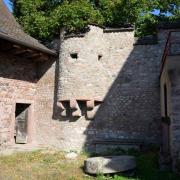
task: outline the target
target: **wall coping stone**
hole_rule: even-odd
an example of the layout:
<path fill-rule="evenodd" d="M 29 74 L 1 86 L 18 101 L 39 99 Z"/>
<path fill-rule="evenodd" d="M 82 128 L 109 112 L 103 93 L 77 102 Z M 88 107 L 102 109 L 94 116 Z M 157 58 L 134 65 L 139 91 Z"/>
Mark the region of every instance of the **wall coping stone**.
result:
<path fill-rule="evenodd" d="M 134 27 L 133 26 L 125 27 L 111 28 L 98 25 L 94 24 L 90 24 L 87 26 L 95 26 L 101 29 L 103 29 L 103 33 L 108 33 L 123 32 L 129 32 L 134 31 Z M 89 28 L 91 27 L 87 28 L 85 33 L 77 33 L 65 34 L 64 39 L 73 38 L 81 38 L 85 37 L 85 36 L 91 29 Z"/>
<path fill-rule="evenodd" d="M 106 28 L 102 31 L 105 33 L 109 33 L 120 32 L 127 32 L 134 31 L 134 28 L 133 27 L 130 27 L 126 28 Z"/>
<path fill-rule="evenodd" d="M 163 21 L 158 23 L 157 28 L 160 29 L 180 29 L 180 20 L 173 22 L 163 22 Z"/>
<path fill-rule="evenodd" d="M 83 34 L 72 34 L 66 35 L 65 34 L 64 39 L 73 38 L 81 38 L 85 37 L 86 33 L 81 33 Z"/>

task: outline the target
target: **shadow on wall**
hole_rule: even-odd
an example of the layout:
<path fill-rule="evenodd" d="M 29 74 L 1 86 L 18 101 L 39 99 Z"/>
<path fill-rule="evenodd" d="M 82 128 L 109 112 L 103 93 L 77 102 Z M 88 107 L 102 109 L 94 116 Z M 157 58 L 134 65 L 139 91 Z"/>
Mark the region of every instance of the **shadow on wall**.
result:
<path fill-rule="evenodd" d="M 159 80 L 160 64 L 166 39 L 164 39 L 160 35 L 158 44 L 144 45 L 135 45 L 128 56 L 124 61 L 122 54 L 110 58 L 113 62 L 113 58 L 115 58 L 125 62 L 122 66 L 119 64 L 114 66 L 119 69 L 118 74 L 114 74 L 112 68 L 110 76 L 113 80 L 103 101 L 103 102 L 95 113 L 95 117 L 91 120 L 87 120 L 87 106 L 86 102 L 78 101 L 81 112 L 81 117 L 72 118 L 72 111 L 68 108 L 69 116 L 65 117 L 61 117 L 62 110 L 57 106 L 58 98 L 58 90 L 60 79 L 59 75 L 61 71 L 61 68 L 57 62 L 56 69 L 54 107 L 53 119 L 63 121 L 70 121 L 77 123 L 80 118 L 84 117 L 84 120 L 89 122 L 85 131 L 81 134 L 86 136 L 85 143 L 83 140 L 79 139 L 83 144 L 85 149 L 91 152 L 98 149 L 98 144 L 94 143 L 98 141 L 106 142 L 109 140 L 127 140 L 134 139 L 148 143 L 160 144 L 161 137 L 160 122 L 161 117 L 160 112 L 160 99 Z M 98 77 L 101 82 L 105 79 L 102 77 Z M 104 145 L 101 142 L 100 149 Z"/>
<path fill-rule="evenodd" d="M 96 113 L 95 118 L 91 122 L 86 130 L 87 140 L 87 145 L 91 150 L 95 146 L 91 147 L 94 141 L 103 141 L 116 139 L 135 139 L 140 140 L 151 143 L 160 143 L 160 106 L 159 83 L 159 79 L 158 79 L 160 67 L 160 57 L 157 58 L 157 51 L 154 50 L 159 46 L 157 45 L 149 45 L 145 46 L 135 46 L 133 50 L 127 59 L 116 78 L 108 92 L 102 104 Z M 95 147 L 98 148 L 98 143 Z"/>
<path fill-rule="evenodd" d="M 55 59 L 50 59 L 47 61 L 43 62 L 39 61 L 40 62 L 36 61 L 30 60 L 26 58 L 17 56 L 17 58 L 14 54 L 14 56 L 5 52 L 1 52 L 0 57 L 0 64 L 1 62 L 0 71 L 0 77 L 16 80 L 20 80 L 30 82 L 35 82 L 39 81 L 52 65 L 55 61 Z"/>
<path fill-rule="evenodd" d="M 31 82 L 32 82 L 36 79 L 37 79 L 36 69 L 36 65 L 32 61 L 28 61 L 27 63 L 26 59 L 20 58 L 18 58 L 9 54 L 1 52 L 0 55 L 0 64 L 1 62 L 0 71 L 0 77 L 11 79 L 20 80 Z"/>

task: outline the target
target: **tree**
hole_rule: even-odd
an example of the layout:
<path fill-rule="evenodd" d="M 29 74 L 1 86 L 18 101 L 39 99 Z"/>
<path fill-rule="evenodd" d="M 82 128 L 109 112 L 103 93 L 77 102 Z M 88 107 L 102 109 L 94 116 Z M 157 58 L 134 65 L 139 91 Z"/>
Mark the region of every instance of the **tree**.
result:
<path fill-rule="evenodd" d="M 101 25 L 113 27 L 129 26 L 131 24 L 136 24 L 136 36 L 142 36 L 156 33 L 156 25 L 159 21 L 166 20 L 170 21 L 180 19 L 180 0 L 11 0 L 14 4 L 14 14 L 19 22 L 23 27 L 26 32 L 35 37 L 41 39 L 46 39 L 52 37 L 57 34 L 59 34 L 59 30 L 62 26 L 66 28 L 67 32 L 72 33 L 76 33 L 84 30 L 87 24 L 94 23 L 98 25 Z M 153 15 L 152 11 L 156 9 L 160 11 L 158 15 Z M 167 13 L 172 15 L 169 17 L 167 17 Z"/>
<path fill-rule="evenodd" d="M 66 28 L 68 32 L 74 32 L 83 31 L 84 27 L 86 27 L 88 24 L 93 23 L 101 25 L 104 23 L 104 19 L 99 10 L 93 8 L 92 4 L 89 1 L 85 0 L 73 0 L 75 1 L 67 2 L 69 1 L 65 1 L 59 6 L 57 6 L 51 14 L 51 18 L 52 16 L 54 29 L 57 29 L 62 26 Z"/>
<path fill-rule="evenodd" d="M 102 25 L 104 21 L 103 17 L 98 10 L 94 8 L 91 2 L 87 0 L 49 0 L 16 0 L 14 8 L 14 14 L 17 18 L 20 24 L 23 26 L 24 30 L 34 37 L 41 39 L 52 37 L 54 35 L 59 33 L 59 30 L 62 26 L 66 28 L 68 32 L 75 32 L 83 30 L 87 24 L 92 23 L 96 23 Z"/>
<path fill-rule="evenodd" d="M 40 38 L 49 37 L 51 33 L 50 27 L 51 21 L 48 15 L 48 11 L 44 11 L 45 1 L 43 0 L 12 0 L 13 4 L 14 2 L 14 7 L 13 12 L 17 19 L 24 29 L 27 32 L 31 35 L 37 38 Z"/>
<path fill-rule="evenodd" d="M 141 0 L 99 0 L 99 2 L 98 7 L 100 11 L 105 19 L 105 25 L 108 26 L 116 26 L 114 27 L 124 26 L 135 23 L 140 13 L 143 6 L 143 1 Z"/>

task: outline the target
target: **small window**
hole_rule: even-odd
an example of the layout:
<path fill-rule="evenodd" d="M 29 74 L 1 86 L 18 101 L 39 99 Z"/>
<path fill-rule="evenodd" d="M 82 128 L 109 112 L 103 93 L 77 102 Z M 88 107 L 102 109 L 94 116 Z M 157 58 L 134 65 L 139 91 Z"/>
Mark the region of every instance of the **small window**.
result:
<path fill-rule="evenodd" d="M 71 53 L 70 55 L 72 59 L 78 59 L 78 54 L 76 53 Z"/>
<path fill-rule="evenodd" d="M 102 59 L 102 55 L 98 55 L 98 60 L 100 61 Z"/>

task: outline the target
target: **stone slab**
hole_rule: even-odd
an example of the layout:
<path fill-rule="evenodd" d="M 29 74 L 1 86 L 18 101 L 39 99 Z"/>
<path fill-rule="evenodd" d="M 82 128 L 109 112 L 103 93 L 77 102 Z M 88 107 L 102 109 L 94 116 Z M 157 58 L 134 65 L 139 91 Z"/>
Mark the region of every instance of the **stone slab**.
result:
<path fill-rule="evenodd" d="M 85 172 L 89 174 L 101 174 L 99 173 L 106 174 L 115 173 L 124 172 L 130 170 L 132 170 L 136 168 L 136 161 L 135 157 L 131 156 L 123 155 L 121 156 L 115 156 L 101 157 L 97 157 L 89 158 L 84 162 Z"/>

